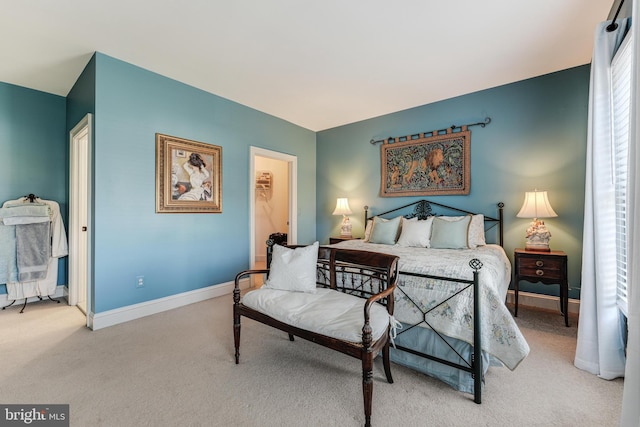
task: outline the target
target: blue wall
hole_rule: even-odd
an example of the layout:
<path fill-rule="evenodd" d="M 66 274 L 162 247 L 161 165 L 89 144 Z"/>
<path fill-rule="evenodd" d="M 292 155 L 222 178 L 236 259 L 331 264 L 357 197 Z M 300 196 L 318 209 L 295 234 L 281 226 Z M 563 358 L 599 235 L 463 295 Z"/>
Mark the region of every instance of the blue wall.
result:
<path fill-rule="evenodd" d="M 87 64 L 83 71 L 66 97 L 67 115 L 67 119 L 66 123 L 68 132 L 74 128 L 79 121 L 84 118 L 86 114 L 90 113 L 95 114 L 95 81 L 96 75 L 95 54 Z"/>
<path fill-rule="evenodd" d="M 265 148 L 297 156 L 299 176 L 298 193 L 298 239 L 300 243 L 311 243 L 315 238 L 315 210 L 316 134 L 287 122 L 99 53 L 95 55 L 94 202 L 94 293 L 96 313 L 233 280 L 235 273 L 249 267 L 249 146 Z M 156 214 L 155 209 L 155 133 L 160 133 L 222 146 L 222 214 Z M 137 289 L 135 277 L 144 276 L 145 287 Z"/>
<path fill-rule="evenodd" d="M 472 127 L 471 195 L 434 198 L 445 203 L 494 215 L 497 201 L 505 202 L 505 249 L 511 258 L 514 247 L 522 247 L 528 220 L 515 217 L 527 189 L 548 189 L 551 202 L 559 217 L 546 220 L 553 235 L 552 248 L 568 252 L 571 298 L 579 297 L 583 210 L 589 68 L 584 66 L 407 110 L 317 133 L 99 53 L 95 54 L 66 98 L 0 83 L 0 202 L 30 193 L 59 201 L 66 224 L 68 205 L 68 131 L 88 112 L 94 113 L 94 193 L 93 218 L 94 270 L 93 309 L 96 313 L 232 280 L 236 272 L 248 267 L 249 248 L 248 175 L 250 145 L 298 156 L 298 242 L 327 241 L 329 236 L 339 233 L 339 219 L 331 215 L 337 197 L 349 196 L 355 235 L 363 231 L 361 208 L 368 204 L 374 214 L 416 198 L 378 198 L 380 179 L 380 148 L 368 141 L 480 121 L 489 115 L 493 122 L 485 128 Z M 155 214 L 155 136 L 157 132 L 222 146 L 223 168 L 223 214 Z M 522 283 L 522 290 L 557 295 L 557 287 Z M 66 283 L 66 260 L 61 263 L 59 284 Z M 145 275 L 145 288 L 135 288 L 135 276 Z"/>
<path fill-rule="evenodd" d="M 32 193 L 44 199 L 55 200 L 60 204 L 61 212 L 66 225 L 68 159 L 66 147 L 65 116 L 65 98 L 13 85 L 0 82 L 0 205 L 5 201 L 17 198 Z M 66 258 L 59 260 L 59 271 L 58 284 L 66 284 Z M 3 283 L 0 287 L 0 293 L 6 294 L 6 288 Z"/>
<path fill-rule="evenodd" d="M 471 127 L 471 193 L 467 196 L 441 196 L 428 198 L 442 203 L 495 216 L 497 202 L 505 202 L 505 251 L 513 260 L 513 248 L 524 246 L 524 234 L 530 220 L 515 217 L 524 200 L 524 192 L 537 188 L 548 191 L 550 201 L 558 217 L 545 220 L 552 234 L 551 248 L 568 252 L 570 297 L 579 298 L 585 175 L 589 65 L 559 72 L 446 100 L 320 132 L 317 137 L 317 235 L 321 242 L 328 242 L 328 236 L 339 234 L 339 220 L 331 215 L 337 197 L 349 197 L 354 235 L 363 235 L 363 206 L 369 205 L 373 214 L 409 203 L 420 198 L 382 198 L 378 196 L 380 188 L 380 145 L 371 145 L 368 141 L 406 135 L 482 121 L 487 115 L 492 121 L 487 127 Z M 558 296 L 558 286 L 521 283 L 521 290 Z"/>

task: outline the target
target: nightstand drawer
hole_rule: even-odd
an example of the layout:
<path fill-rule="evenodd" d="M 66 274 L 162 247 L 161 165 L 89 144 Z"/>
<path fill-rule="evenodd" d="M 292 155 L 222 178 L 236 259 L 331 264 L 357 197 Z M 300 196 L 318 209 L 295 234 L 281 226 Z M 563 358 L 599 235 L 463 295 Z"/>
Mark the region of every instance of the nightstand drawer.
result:
<path fill-rule="evenodd" d="M 522 256 L 519 260 L 518 272 L 519 276 L 537 277 L 541 279 L 562 279 L 564 275 L 563 266 L 565 260 L 547 257 L 534 257 Z"/>
<path fill-rule="evenodd" d="M 520 257 L 519 262 L 521 268 L 534 269 L 556 270 L 560 270 L 563 266 L 564 260 L 555 258 L 529 257 Z"/>
<path fill-rule="evenodd" d="M 564 275 L 562 271 L 558 269 L 528 267 L 527 267 L 521 267 L 518 272 L 519 276 L 524 277 L 536 277 L 542 279 L 555 279 L 559 280 L 563 278 Z"/>

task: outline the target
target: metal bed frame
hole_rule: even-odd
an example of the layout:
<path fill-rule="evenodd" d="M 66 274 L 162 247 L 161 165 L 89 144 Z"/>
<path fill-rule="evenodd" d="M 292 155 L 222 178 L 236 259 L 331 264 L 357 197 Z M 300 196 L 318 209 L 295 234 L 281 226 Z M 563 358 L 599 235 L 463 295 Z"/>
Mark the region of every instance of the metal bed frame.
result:
<path fill-rule="evenodd" d="M 479 272 L 483 264 L 477 259 L 473 259 L 468 263 L 473 270 L 473 280 L 468 280 L 400 271 L 400 276 L 405 275 L 459 283 L 464 284 L 458 291 L 436 305 L 426 310 L 421 307 L 416 303 L 405 293 L 408 299 L 422 312 L 423 320 L 396 333 L 400 335 L 424 323 L 457 355 L 462 363 L 457 363 L 402 346 L 396 345 L 396 349 L 471 373 L 474 384 L 474 402 L 480 405 L 481 401 L 483 370 L 481 336 L 481 315 L 479 281 Z M 474 304 L 473 310 L 474 314 L 473 352 L 470 360 L 465 359 L 459 352 L 454 349 L 440 333 L 427 322 L 427 314 L 469 288 L 473 286 Z M 413 206 L 413 212 L 403 215 L 407 219 L 417 217 L 420 221 L 435 215 L 433 207 L 450 212 L 467 215 L 475 213 L 423 199 L 391 210 L 377 214 L 376 216 L 383 216 L 409 208 Z M 500 202 L 497 206 L 498 210 L 498 218 L 484 216 L 486 231 L 498 225 L 498 237 L 499 245 L 503 247 L 503 213 L 504 203 Z M 368 212 L 369 208 L 365 205 L 365 227 L 370 218 Z M 404 293 L 400 285 L 396 289 Z"/>

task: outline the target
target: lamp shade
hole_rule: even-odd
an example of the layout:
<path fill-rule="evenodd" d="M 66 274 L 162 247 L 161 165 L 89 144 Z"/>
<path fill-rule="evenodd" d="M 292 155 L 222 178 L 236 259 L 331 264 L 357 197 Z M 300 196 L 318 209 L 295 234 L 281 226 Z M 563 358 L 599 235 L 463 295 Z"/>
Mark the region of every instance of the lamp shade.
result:
<path fill-rule="evenodd" d="M 518 212 L 517 217 L 526 218 L 543 218 L 556 217 L 558 216 L 551 206 L 548 199 L 547 192 L 535 190 L 531 192 L 526 192 L 524 202 L 520 211 Z"/>
<path fill-rule="evenodd" d="M 333 213 L 333 215 L 348 215 L 352 213 L 352 212 L 349 207 L 348 200 L 347 198 L 338 198 L 337 200 L 336 207 Z"/>

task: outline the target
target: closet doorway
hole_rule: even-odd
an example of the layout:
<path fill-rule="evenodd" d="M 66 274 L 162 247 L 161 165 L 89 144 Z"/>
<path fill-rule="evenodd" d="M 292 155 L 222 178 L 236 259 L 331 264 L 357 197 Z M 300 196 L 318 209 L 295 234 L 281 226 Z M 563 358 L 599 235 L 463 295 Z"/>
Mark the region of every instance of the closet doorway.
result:
<path fill-rule="evenodd" d="M 250 268 L 263 268 L 266 264 L 266 241 L 272 233 L 286 233 L 288 244 L 297 244 L 297 157 L 278 152 L 254 147 L 250 147 L 250 182 L 249 186 L 250 202 Z M 253 287 L 261 285 L 261 277 L 250 283 Z"/>
<path fill-rule="evenodd" d="M 68 301 L 70 305 L 77 306 L 87 317 L 87 326 L 91 327 L 90 305 L 91 291 L 90 283 L 91 273 L 91 231 L 89 227 L 91 216 L 91 196 L 92 170 L 91 166 L 92 138 L 92 114 L 87 114 L 70 132 L 70 189 L 69 212 L 69 296 Z"/>

